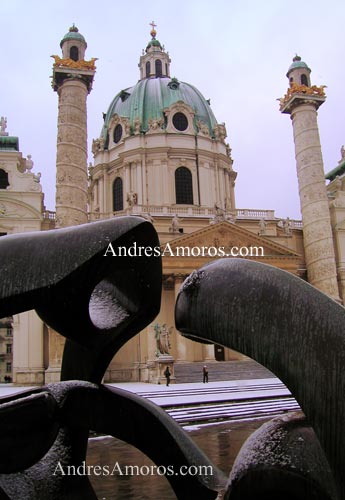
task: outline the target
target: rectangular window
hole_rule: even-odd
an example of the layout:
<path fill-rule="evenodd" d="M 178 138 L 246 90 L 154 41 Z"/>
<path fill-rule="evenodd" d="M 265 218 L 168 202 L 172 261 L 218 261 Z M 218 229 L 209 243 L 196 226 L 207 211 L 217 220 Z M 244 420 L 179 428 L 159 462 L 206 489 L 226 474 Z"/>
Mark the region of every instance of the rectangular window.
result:
<path fill-rule="evenodd" d="M 12 352 L 12 344 L 6 344 L 6 352 L 7 354 L 11 354 Z"/>
<path fill-rule="evenodd" d="M 6 334 L 7 337 L 12 337 L 12 327 L 7 327 Z"/>
<path fill-rule="evenodd" d="M 12 364 L 11 362 L 7 362 L 6 365 L 6 372 L 8 373 L 12 372 Z"/>

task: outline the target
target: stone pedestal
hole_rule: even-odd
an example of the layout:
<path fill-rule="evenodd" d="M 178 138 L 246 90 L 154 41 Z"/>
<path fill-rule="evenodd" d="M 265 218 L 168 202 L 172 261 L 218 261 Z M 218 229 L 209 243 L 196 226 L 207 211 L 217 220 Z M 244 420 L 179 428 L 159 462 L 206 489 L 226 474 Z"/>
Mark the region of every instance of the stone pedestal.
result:
<path fill-rule="evenodd" d="M 149 380 L 150 384 L 151 383 L 166 385 L 166 378 L 164 374 L 165 370 L 168 366 L 171 374 L 170 380 L 170 384 L 175 383 L 174 368 L 174 358 L 169 355 L 161 355 L 154 360 L 148 362 Z"/>
<path fill-rule="evenodd" d="M 204 360 L 208 362 L 216 361 L 215 356 L 215 346 L 214 344 L 204 345 Z"/>

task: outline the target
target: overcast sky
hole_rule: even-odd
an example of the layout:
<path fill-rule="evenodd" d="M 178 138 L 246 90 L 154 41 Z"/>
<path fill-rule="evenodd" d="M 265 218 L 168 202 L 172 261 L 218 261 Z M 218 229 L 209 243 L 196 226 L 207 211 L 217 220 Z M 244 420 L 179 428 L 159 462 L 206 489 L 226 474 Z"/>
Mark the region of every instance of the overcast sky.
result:
<path fill-rule="evenodd" d="M 51 88 L 52 54 L 61 55 L 60 41 L 74 22 L 89 43 L 85 58 L 98 57 L 94 87 L 88 99 L 89 162 L 93 160 L 91 149 L 92 139 L 99 136 L 102 124 L 102 112 L 106 111 L 112 99 L 120 90 L 135 84 L 139 78 L 138 62 L 142 50 L 150 39 L 150 21 L 156 21 L 157 37 L 169 52 L 171 59 L 171 75 L 196 86 L 210 102 L 218 122 L 225 122 L 234 161 L 234 168 L 238 173 L 236 188 L 237 208 L 275 209 L 277 217 L 300 218 L 300 212 L 290 116 L 280 114 L 277 99 L 285 94 L 288 84 L 286 73 L 294 55 L 298 53 L 311 69 L 312 84 L 327 85 L 327 102 L 319 109 L 319 125 L 326 172 L 334 168 L 340 159 L 340 148 L 345 142 L 344 84 L 345 80 L 344 41 L 345 2 L 341 0 L 288 1 L 284 0 L 202 0 L 146 1 L 100 0 L 93 2 L 86 0 L 10 0 L 0 0 L 1 51 L 0 116 L 6 116 L 10 135 L 18 135 L 23 156 L 32 155 L 35 173 L 41 172 L 46 206 L 53 211 L 55 206 L 55 180 L 57 96 Z"/>

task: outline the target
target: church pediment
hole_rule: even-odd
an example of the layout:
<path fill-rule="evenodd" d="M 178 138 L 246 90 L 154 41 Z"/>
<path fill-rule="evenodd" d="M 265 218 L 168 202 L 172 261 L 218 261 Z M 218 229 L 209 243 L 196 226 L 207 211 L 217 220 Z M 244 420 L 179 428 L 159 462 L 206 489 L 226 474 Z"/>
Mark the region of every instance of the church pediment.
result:
<path fill-rule="evenodd" d="M 10 199 L 6 197 L 0 197 L 0 220 L 13 219 L 26 219 L 33 220 L 31 219 L 41 220 L 41 213 L 35 208 L 19 200 L 15 199 Z"/>
<path fill-rule="evenodd" d="M 274 242 L 263 236 L 257 235 L 243 228 L 236 224 L 225 221 L 217 224 L 210 225 L 209 227 L 169 240 L 166 255 L 166 256 L 171 248 L 170 256 L 183 257 L 187 256 L 204 257 L 250 257 L 263 259 L 271 257 L 284 257 L 301 258 L 299 254 L 289 248 Z M 204 249 L 204 254 L 198 253 L 198 249 Z M 258 248 L 258 255 L 254 254 Z M 163 249 L 167 246 L 162 244 Z M 246 256 L 246 249 L 249 250 Z M 188 256 L 188 248 L 190 254 Z"/>

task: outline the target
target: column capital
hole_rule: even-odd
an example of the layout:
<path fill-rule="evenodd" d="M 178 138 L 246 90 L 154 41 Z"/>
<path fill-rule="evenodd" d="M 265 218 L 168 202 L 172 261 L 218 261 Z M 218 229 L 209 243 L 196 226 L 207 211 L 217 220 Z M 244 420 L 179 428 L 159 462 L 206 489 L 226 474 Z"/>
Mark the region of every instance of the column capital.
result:
<path fill-rule="evenodd" d="M 312 105 L 317 109 L 325 102 L 326 96 L 324 90 L 325 86 L 323 85 L 319 87 L 314 85 L 310 87 L 303 85 L 299 85 L 293 84 L 287 91 L 286 95 L 283 98 L 279 99 L 280 103 L 280 112 L 287 114 L 291 114 L 293 110 L 297 107 L 301 105 Z"/>
<path fill-rule="evenodd" d="M 51 56 L 56 60 L 53 66 L 52 85 L 53 91 L 57 91 L 66 80 L 70 80 L 72 79 L 81 81 L 85 84 L 89 93 L 91 92 L 93 80 L 95 72 L 95 62 L 96 58 L 94 58 L 89 61 L 82 60 L 76 61 L 66 58 L 63 59 L 58 56 Z"/>

